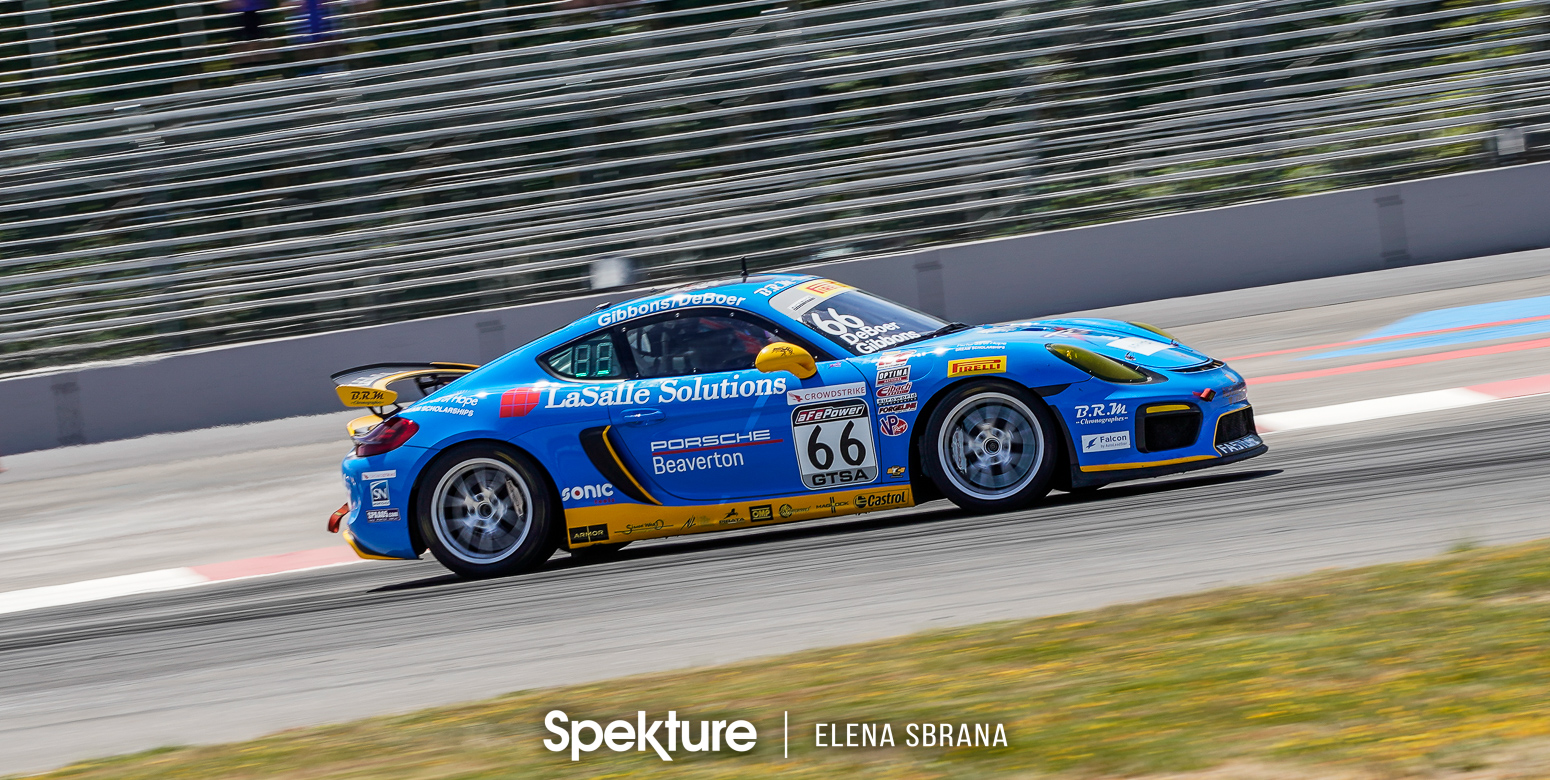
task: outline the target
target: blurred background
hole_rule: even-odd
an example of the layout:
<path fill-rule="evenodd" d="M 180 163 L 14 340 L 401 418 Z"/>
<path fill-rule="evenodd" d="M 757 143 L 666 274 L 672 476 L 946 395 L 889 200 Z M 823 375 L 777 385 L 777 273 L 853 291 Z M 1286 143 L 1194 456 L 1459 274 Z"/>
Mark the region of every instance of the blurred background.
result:
<path fill-rule="evenodd" d="M 731 273 L 743 256 L 755 271 L 1531 162 L 1550 151 L 1550 20 L 1544 0 L 1311 2 L 858 0 L 853 2 L 651 0 L 518 3 L 511 0 L 87 0 L 12 0 L 0 4 L 0 373 L 354 327 L 574 295 L 586 290 Z"/>

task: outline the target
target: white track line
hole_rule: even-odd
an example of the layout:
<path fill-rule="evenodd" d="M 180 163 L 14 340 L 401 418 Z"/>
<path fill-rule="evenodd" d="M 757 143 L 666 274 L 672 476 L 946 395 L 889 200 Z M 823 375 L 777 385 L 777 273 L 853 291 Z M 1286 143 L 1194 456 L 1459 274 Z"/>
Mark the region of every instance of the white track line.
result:
<path fill-rule="evenodd" d="M 1340 425 L 1404 415 L 1472 406 L 1502 400 L 1464 387 L 1339 404 L 1294 411 L 1257 415 L 1254 422 L 1263 434 L 1315 427 Z"/>

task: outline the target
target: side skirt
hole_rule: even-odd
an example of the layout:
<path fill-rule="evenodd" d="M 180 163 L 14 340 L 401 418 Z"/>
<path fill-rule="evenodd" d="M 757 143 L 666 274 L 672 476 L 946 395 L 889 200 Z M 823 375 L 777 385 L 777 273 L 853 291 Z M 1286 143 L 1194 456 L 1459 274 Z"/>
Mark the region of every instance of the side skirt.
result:
<path fill-rule="evenodd" d="M 566 507 L 567 542 L 570 549 L 599 544 L 709 532 L 748 526 L 771 525 L 915 506 L 914 493 L 908 485 L 901 484 L 825 493 L 813 493 L 776 498 L 691 506 L 656 506 L 637 503 L 618 503 L 599 506 Z"/>

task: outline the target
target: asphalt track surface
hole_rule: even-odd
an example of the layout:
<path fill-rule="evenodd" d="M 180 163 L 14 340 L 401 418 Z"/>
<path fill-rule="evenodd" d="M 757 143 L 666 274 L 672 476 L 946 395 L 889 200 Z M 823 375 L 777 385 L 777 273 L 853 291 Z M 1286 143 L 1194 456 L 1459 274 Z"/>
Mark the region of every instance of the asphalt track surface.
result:
<path fill-rule="evenodd" d="M 1521 541 L 1550 533 L 1550 396 L 1273 435 L 1269 455 L 1222 469 L 1107 488 L 1083 499 L 1059 494 L 1028 512 L 970 516 L 942 502 L 897 512 L 639 545 L 612 563 L 577 567 L 560 553 L 538 574 L 495 581 L 458 582 L 432 562 L 374 563 L 0 616 L 0 773 L 37 770 L 79 759 L 159 746 L 247 738 L 280 729 L 474 699 L 501 692 L 706 665 L 975 622 L 1050 614 L 1316 570 L 1429 556 L 1458 544 Z M 320 546 L 331 540 L 316 530 L 343 493 L 311 470 L 341 454 L 327 418 L 6 458 L 0 500 L 8 509 L 0 530 L 31 541 L 0 552 L 10 588 L 119 573 L 190 563 Z M 1550 252 L 1345 278 L 1340 286 L 1292 285 L 1126 308 L 1221 356 L 1340 341 L 1428 309 L 1550 294 Z M 1256 408 L 1270 412 L 1549 373 L 1548 349 L 1252 387 Z M 1314 362 L 1278 355 L 1235 363 L 1251 377 L 1372 359 Z M 237 522 L 212 516 L 211 506 L 249 506 Z"/>

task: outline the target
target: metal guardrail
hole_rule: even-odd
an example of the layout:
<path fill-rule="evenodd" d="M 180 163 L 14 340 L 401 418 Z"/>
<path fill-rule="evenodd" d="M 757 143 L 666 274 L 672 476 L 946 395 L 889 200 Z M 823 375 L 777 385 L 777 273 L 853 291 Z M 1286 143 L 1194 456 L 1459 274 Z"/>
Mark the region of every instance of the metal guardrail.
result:
<path fill-rule="evenodd" d="M 568 295 L 590 287 L 592 263 L 626 258 L 640 281 L 665 282 L 730 272 L 741 257 L 760 269 L 1530 161 L 1550 123 L 1550 6 L 1543 0 L 1477 3 L 1138 0 L 1123 5 L 1019 0 L 871 0 L 815 7 L 769 0 L 676 10 L 668 3 L 635 7 L 635 15 L 607 20 L 550 5 L 504 8 L 497 2 L 436 2 L 356 13 L 347 39 L 327 53 L 299 45 L 267 50 L 268 61 L 227 70 L 239 55 L 189 31 L 190 3 L 171 7 L 179 33 L 130 13 L 98 14 L 118 25 L 120 43 L 86 43 L 52 28 L 45 0 L 26 0 L 20 24 L 1 38 L 0 123 L 0 371 L 326 330 Z"/>

